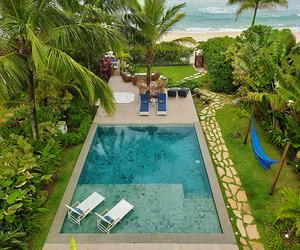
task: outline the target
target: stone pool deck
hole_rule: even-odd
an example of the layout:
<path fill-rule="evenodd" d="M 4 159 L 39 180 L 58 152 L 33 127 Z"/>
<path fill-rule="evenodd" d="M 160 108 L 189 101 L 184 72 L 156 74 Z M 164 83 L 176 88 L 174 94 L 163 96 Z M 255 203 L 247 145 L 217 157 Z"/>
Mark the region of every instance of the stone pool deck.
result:
<path fill-rule="evenodd" d="M 126 235 L 115 234 L 105 235 L 100 233 L 91 235 L 74 235 L 77 245 L 77 250 L 87 249 L 87 240 L 90 244 L 88 246 L 90 250 L 102 249 L 107 250 L 122 249 L 181 250 L 237 250 L 238 247 L 235 242 L 234 233 L 239 235 L 239 239 L 244 245 L 243 250 L 258 249 L 263 249 L 263 245 L 254 240 L 259 239 L 259 235 L 256 229 L 249 205 L 247 203 L 247 197 L 245 193 L 242 189 L 240 181 L 235 170 L 221 133 L 219 126 L 214 116 L 216 109 L 221 108 L 223 104 L 228 101 L 223 96 L 208 92 L 206 94 L 210 95 L 213 102 L 200 113 L 201 119 L 201 126 L 190 92 L 186 98 L 181 97 L 171 98 L 167 98 L 167 108 L 168 112 L 167 116 L 156 116 L 156 106 L 151 106 L 149 116 L 139 116 L 139 108 L 140 102 L 139 97 L 138 88 L 131 83 L 126 83 L 122 81 L 121 77 L 116 75 L 110 78 L 109 86 L 116 92 L 131 92 L 135 94 L 135 100 L 130 104 L 116 104 L 116 112 L 114 116 L 108 116 L 100 106 L 84 146 L 79 157 L 62 201 L 45 244 L 42 250 L 48 250 L 53 249 L 60 250 L 69 249 L 69 244 L 71 235 L 60 235 L 59 232 L 63 220 L 66 214 L 66 209 L 64 204 L 70 204 L 71 199 L 94 133 L 98 124 L 108 124 L 112 125 L 121 124 L 194 124 L 205 162 L 221 223 L 224 235 L 170 234 L 146 234 Z M 204 133 L 208 142 L 208 146 L 213 154 L 213 161 L 218 165 L 217 171 L 222 179 L 222 185 L 225 187 L 227 200 L 225 198 L 226 207 L 224 203 L 208 149 L 205 140 Z M 235 222 L 240 232 L 233 232 L 230 223 L 226 209 L 233 209 L 236 218 L 229 218 Z"/>

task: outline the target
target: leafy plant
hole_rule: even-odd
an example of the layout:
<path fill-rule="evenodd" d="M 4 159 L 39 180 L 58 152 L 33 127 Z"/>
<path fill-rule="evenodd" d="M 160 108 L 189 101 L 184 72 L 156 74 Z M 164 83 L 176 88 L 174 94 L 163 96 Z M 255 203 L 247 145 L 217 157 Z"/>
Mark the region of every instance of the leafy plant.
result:
<path fill-rule="evenodd" d="M 280 206 L 278 211 L 277 212 L 277 219 L 289 219 L 293 220 L 293 226 L 289 232 L 287 237 L 291 237 L 296 231 L 296 236 L 299 237 L 300 235 L 300 196 L 293 189 L 289 188 L 284 188 L 279 192 L 284 196 L 285 200 Z"/>
<path fill-rule="evenodd" d="M 28 247 L 28 244 L 18 239 L 19 238 L 23 237 L 25 234 L 24 232 L 13 231 L 9 232 L 4 232 L 2 229 L 0 232 L 0 249 L 3 250 L 20 250 L 18 249 L 28 250 L 27 245 Z"/>
<path fill-rule="evenodd" d="M 238 122 L 236 130 L 234 134 L 231 135 L 234 137 L 239 137 L 238 129 L 239 129 L 240 122 L 242 118 L 249 118 L 250 116 L 250 115 L 247 110 L 239 108 L 233 108 L 229 110 L 229 113 L 233 113 L 234 115 L 233 121 L 234 120 L 238 119 Z"/>

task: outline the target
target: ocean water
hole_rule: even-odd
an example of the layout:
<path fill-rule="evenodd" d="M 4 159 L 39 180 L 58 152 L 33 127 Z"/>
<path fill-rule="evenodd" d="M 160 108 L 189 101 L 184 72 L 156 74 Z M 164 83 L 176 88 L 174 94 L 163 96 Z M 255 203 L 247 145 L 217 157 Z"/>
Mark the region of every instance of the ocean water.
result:
<path fill-rule="evenodd" d="M 245 12 L 235 21 L 236 16 L 235 13 L 238 5 L 226 6 L 228 0 L 168 0 L 167 6 L 174 6 L 185 2 L 187 6 L 181 10 L 186 13 L 186 17 L 173 30 L 173 32 L 199 33 L 218 32 L 240 32 L 251 26 L 254 12 Z M 280 29 L 287 28 L 292 30 L 292 32 L 300 32 L 300 0 L 288 0 L 289 4 L 288 9 L 277 6 L 278 12 L 273 12 L 261 10 L 257 12 L 255 24 L 268 25 Z"/>

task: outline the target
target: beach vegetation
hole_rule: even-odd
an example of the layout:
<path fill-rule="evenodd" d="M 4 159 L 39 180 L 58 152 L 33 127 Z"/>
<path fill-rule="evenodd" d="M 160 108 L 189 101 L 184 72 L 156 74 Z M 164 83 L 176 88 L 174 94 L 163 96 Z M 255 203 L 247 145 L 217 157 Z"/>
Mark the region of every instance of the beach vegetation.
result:
<path fill-rule="evenodd" d="M 209 73 L 210 80 L 209 85 L 210 89 L 217 92 L 234 93 L 237 88 L 236 86 L 232 84 L 233 78 L 232 71 L 233 73 L 233 68 L 230 62 L 226 60 L 226 56 L 225 53 L 227 49 L 230 45 L 235 44 L 235 38 L 231 38 L 227 37 L 218 37 L 209 39 L 204 42 L 200 42 L 196 48 L 202 51 L 202 55 L 204 55 L 205 64 Z"/>
<path fill-rule="evenodd" d="M 236 17 L 235 21 L 237 21 L 238 17 L 242 14 L 247 11 L 254 11 L 254 13 L 252 21 L 252 27 L 255 23 L 256 15 L 258 10 L 262 10 L 277 11 L 277 6 L 288 8 L 288 1 L 286 0 L 229 0 L 227 4 L 228 5 L 232 5 L 237 4 L 241 5 L 237 8 L 236 13 Z"/>
<path fill-rule="evenodd" d="M 147 84 L 150 85 L 150 76 L 151 68 L 156 48 L 160 48 L 160 50 L 164 50 L 166 48 L 185 48 L 184 44 L 188 43 L 191 44 L 196 44 L 195 40 L 190 37 L 179 38 L 169 42 L 160 41 L 166 33 L 171 31 L 173 27 L 185 17 L 185 13 L 179 13 L 180 10 L 185 7 L 185 3 L 168 8 L 166 6 L 166 0 L 160 0 L 158 1 L 151 0 L 145 1 L 143 6 L 137 0 L 128 5 L 130 12 L 124 15 L 123 20 L 123 31 L 129 41 L 134 45 L 139 47 L 142 52 L 144 59 L 147 64 Z"/>

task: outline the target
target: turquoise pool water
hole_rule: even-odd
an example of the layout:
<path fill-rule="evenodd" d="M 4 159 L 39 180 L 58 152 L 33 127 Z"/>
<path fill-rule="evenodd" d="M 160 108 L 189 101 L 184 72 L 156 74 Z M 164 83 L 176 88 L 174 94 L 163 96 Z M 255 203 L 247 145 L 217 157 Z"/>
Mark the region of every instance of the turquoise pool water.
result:
<path fill-rule="evenodd" d="M 106 202 L 99 205 L 93 212 L 100 213 L 107 208 L 111 208 L 123 198 L 135 206 L 135 210 L 126 215 L 120 224 L 116 225 L 111 232 L 118 233 L 222 233 L 214 202 L 194 126 L 162 126 L 99 126 L 96 132 L 71 202 L 81 201 L 95 191 L 106 198 Z M 92 214 L 87 216 L 79 226 L 72 223 L 66 218 L 61 229 L 61 233 L 102 233 L 96 226 L 96 216 Z"/>

